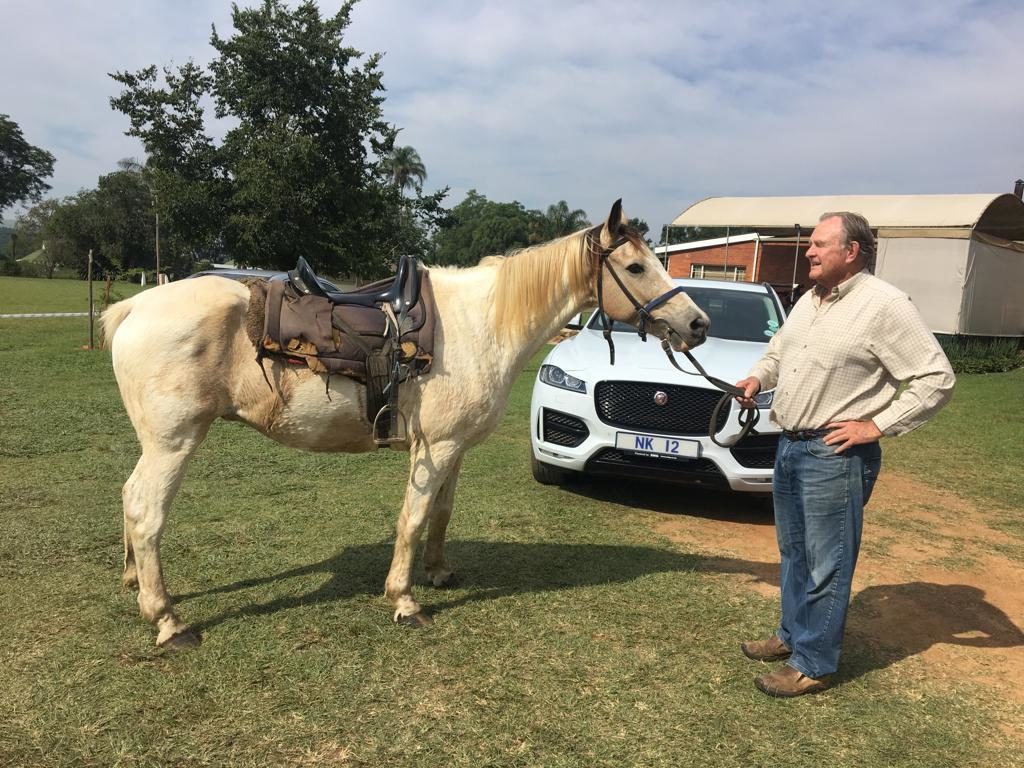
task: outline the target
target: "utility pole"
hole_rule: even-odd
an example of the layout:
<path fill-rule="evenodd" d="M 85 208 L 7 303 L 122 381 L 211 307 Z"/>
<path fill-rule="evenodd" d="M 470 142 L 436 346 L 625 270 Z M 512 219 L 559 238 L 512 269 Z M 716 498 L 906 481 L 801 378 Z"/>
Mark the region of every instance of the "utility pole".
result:
<path fill-rule="evenodd" d="M 796 240 L 794 250 L 794 255 L 793 270 L 791 286 L 791 291 L 789 299 L 790 309 L 794 306 L 796 299 L 796 294 L 797 284 L 796 280 L 797 268 L 799 257 L 802 230 L 800 224 L 795 224 Z"/>

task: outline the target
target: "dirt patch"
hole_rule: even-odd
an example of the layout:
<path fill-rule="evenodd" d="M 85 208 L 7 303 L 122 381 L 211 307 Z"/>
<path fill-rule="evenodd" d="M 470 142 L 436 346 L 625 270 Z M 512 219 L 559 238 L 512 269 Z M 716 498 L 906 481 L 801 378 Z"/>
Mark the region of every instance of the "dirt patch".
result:
<path fill-rule="evenodd" d="M 1024 564 L 1014 554 L 1022 551 L 1022 540 L 987 526 L 984 513 L 966 500 L 897 474 L 883 472 L 866 513 L 862 551 L 856 573 L 845 644 L 860 643 L 871 646 L 876 668 L 893 666 L 900 674 L 922 674 L 954 684 L 983 684 L 1018 702 L 1024 702 Z M 732 579 L 765 596 L 778 596 L 778 553 L 769 509 L 754 509 L 749 501 L 729 501 L 729 509 L 721 509 L 722 497 L 707 497 L 682 513 L 658 518 L 657 531 L 707 557 L 702 567 Z"/>

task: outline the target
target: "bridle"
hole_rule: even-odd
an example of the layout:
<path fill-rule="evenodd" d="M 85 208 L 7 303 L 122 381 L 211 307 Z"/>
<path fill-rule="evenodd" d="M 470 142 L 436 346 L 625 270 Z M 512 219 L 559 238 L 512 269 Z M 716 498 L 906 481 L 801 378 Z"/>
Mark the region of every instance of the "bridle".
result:
<path fill-rule="evenodd" d="M 641 304 L 626 286 L 609 261 L 610 254 L 630 241 L 628 234 L 622 234 L 607 247 L 600 244 L 600 235 L 603 225 L 598 225 L 587 232 L 583 242 L 597 260 L 597 289 L 598 309 L 606 320 L 603 335 L 608 345 L 611 365 L 615 364 L 615 352 L 611 328 L 611 320 L 604 311 L 603 294 L 603 275 L 605 268 L 623 294 L 632 305 L 638 317 L 637 331 L 641 341 L 646 341 L 648 325 L 654 322 L 651 312 L 685 290 L 683 286 L 677 286 L 659 295 L 645 304 Z M 701 376 L 724 393 L 712 411 L 709 427 L 709 438 L 720 447 L 731 447 L 749 435 L 759 420 L 760 414 L 756 407 L 743 406 L 738 418 L 741 429 L 739 434 L 732 442 L 724 443 L 717 440 L 715 426 L 722 409 L 728 406 L 734 397 L 743 397 L 744 390 L 709 374 L 687 348 L 683 352 L 696 369 L 697 373 L 685 370 L 677 362 L 669 341 L 667 337 L 660 343 L 671 364 L 683 374 Z M 682 337 L 667 321 L 662 320 L 673 334 Z"/>

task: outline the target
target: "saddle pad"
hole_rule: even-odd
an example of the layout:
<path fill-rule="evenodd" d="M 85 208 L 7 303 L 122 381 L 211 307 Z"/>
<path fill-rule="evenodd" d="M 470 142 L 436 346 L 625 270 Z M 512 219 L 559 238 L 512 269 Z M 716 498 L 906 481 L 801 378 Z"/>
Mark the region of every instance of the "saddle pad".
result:
<path fill-rule="evenodd" d="M 381 309 L 359 305 L 334 304 L 324 297 L 297 294 L 287 281 L 273 280 L 260 286 L 250 283 L 250 314 L 258 308 L 258 298 L 254 293 L 262 287 L 264 298 L 262 333 L 256 343 L 259 358 L 266 356 L 304 361 L 313 372 L 344 375 L 365 383 L 367 378 L 366 353 L 382 351 L 388 339 L 388 318 Z M 403 364 L 405 377 L 427 374 L 433 361 L 435 310 L 428 270 L 422 270 L 419 300 L 408 312 L 399 341 L 399 359 Z M 383 281 L 361 289 L 368 292 L 388 282 Z M 253 329 L 255 318 L 249 318 L 250 338 L 254 337 Z M 342 328 L 352 330 L 359 338 L 355 339 Z"/>

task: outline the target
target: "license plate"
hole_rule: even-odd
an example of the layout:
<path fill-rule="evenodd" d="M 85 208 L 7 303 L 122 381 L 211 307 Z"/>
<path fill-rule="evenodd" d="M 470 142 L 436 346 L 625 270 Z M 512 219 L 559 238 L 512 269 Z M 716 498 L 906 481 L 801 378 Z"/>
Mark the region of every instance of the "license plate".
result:
<path fill-rule="evenodd" d="M 636 454 L 665 457 L 684 458 L 698 458 L 700 454 L 700 443 L 696 441 L 653 435 L 634 433 L 618 432 L 616 436 L 616 447 Z"/>

